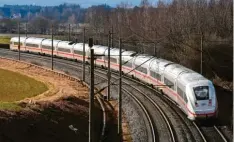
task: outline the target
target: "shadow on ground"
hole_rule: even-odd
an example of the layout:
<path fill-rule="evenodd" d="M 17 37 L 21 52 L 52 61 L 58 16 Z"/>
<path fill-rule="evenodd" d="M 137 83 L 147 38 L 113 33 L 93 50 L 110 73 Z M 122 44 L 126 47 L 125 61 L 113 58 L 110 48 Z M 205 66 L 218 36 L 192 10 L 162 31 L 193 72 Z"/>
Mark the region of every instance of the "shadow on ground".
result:
<path fill-rule="evenodd" d="M 218 117 L 218 121 L 219 125 L 221 125 L 232 126 L 233 116 L 232 118 L 233 112 L 233 92 L 222 88 L 222 87 L 215 86 L 216 90 L 217 97 L 218 101 L 218 108 L 219 106 L 218 111 L 219 109 Z"/>
<path fill-rule="evenodd" d="M 20 104 L 24 107 L 23 111 L 17 112 L 4 111 L 0 111 L 0 141 L 3 142 L 62 142 L 79 141 L 83 142 L 84 141 L 88 141 L 88 102 L 74 97 L 70 97 L 51 103 L 45 102 L 41 103 L 37 103 L 29 106 L 26 104 Z"/>

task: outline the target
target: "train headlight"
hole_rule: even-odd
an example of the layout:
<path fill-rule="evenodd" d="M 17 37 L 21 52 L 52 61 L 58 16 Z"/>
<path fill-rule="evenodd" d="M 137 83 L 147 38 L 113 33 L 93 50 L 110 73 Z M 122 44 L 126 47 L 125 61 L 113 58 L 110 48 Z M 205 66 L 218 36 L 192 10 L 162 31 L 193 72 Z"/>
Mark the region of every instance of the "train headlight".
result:
<path fill-rule="evenodd" d="M 212 106 L 212 99 L 209 99 L 208 106 Z"/>

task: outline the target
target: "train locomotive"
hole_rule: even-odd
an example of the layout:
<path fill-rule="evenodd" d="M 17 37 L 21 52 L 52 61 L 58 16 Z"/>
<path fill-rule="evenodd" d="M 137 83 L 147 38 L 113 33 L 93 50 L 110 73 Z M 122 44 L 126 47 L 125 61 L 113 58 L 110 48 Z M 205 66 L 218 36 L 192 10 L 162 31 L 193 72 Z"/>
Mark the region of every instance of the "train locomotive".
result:
<path fill-rule="evenodd" d="M 151 84 L 160 86 L 159 89 L 177 104 L 190 120 L 194 120 L 202 118 L 213 118 L 217 117 L 218 111 L 218 104 L 215 89 L 213 83 L 198 73 L 181 65 L 164 59 L 158 58 L 144 54 L 137 54 L 136 52 L 123 50 L 122 53 L 122 71 L 144 82 Z M 63 57 L 83 61 L 83 43 L 76 43 L 68 41 L 55 40 L 53 41 L 54 51 L 53 50 L 54 56 Z M 52 39 L 29 37 L 20 37 L 21 50 L 24 52 L 32 52 L 42 54 L 46 54 L 51 55 L 51 51 Z M 96 65 L 107 67 L 108 56 L 108 47 L 100 45 L 94 45 L 92 48 L 94 49 L 94 53 L 98 55 L 95 61 Z M 119 61 L 119 48 L 110 48 L 110 66 L 112 70 L 118 71 Z M 19 37 L 12 37 L 10 43 L 10 50 L 18 50 Z M 90 49 L 86 43 L 85 46 L 85 60 L 88 61 Z"/>

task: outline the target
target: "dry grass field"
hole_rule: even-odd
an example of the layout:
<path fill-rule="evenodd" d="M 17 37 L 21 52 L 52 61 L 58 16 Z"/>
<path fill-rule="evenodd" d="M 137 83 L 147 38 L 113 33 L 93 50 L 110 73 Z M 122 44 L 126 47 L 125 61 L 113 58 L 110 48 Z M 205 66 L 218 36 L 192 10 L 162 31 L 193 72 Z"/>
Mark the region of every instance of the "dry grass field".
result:
<path fill-rule="evenodd" d="M 13 101 L 18 101 L 23 99 L 26 98 L 32 97 L 40 94 L 48 90 L 47 86 L 43 83 L 34 79 L 18 73 L 2 69 L 0 69 L 0 108 L 5 109 L 5 108 L 12 109 L 17 109 L 21 108 Z"/>
<path fill-rule="evenodd" d="M 0 36 L 0 44 L 10 44 L 10 37 L 8 36 Z"/>

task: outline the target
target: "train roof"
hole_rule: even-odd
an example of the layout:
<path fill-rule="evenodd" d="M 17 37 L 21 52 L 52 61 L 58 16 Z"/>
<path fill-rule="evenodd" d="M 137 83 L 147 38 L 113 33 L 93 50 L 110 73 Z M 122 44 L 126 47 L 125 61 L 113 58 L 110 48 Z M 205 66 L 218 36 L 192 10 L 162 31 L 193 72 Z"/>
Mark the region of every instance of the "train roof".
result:
<path fill-rule="evenodd" d="M 149 67 L 150 65 L 150 70 L 157 72 L 161 73 L 160 74 L 164 71 L 165 67 L 165 65 L 167 65 L 173 63 L 173 62 L 163 59 L 159 58 L 154 58 L 150 64 Z"/>
<path fill-rule="evenodd" d="M 177 78 L 178 76 L 183 74 L 184 73 L 191 73 L 195 72 L 187 68 L 184 67 L 184 66 L 174 63 L 170 63 L 172 64 L 166 65 L 165 69 L 165 73 L 166 72 L 172 76 L 173 78 Z"/>
<path fill-rule="evenodd" d="M 118 58 L 119 56 L 119 48 L 111 48 L 110 51 L 110 56 L 113 56 L 113 58 Z M 105 53 L 104 53 L 106 57 L 108 54 L 108 50 L 105 50 Z M 122 49 L 122 52 L 126 50 Z"/>
<path fill-rule="evenodd" d="M 193 72 L 181 74 L 178 79 L 179 80 L 181 80 L 179 81 L 185 84 L 194 83 L 192 82 L 207 81 L 209 80 L 207 79 L 203 76 L 200 74 L 193 71 Z"/>
<path fill-rule="evenodd" d="M 52 46 L 52 40 L 50 39 L 46 39 L 42 41 L 42 45 L 51 46 Z M 60 40 L 53 40 L 53 43 L 54 47 L 60 42 L 62 41 Z"/>
<path fill-rule="evenodd" d="M 123 61 L 133 62 L 133 59 L 137 53 L 138 52 L 130 51 L 125 51 L 121 54 L 123 55 L 122 58 Z"/>
<path fill-rule="evenodd" d="M 74 45 L 74 43 L 69 45 L 70 42 L 71 44 L 71 41 L 62 41 L 58 43 L 57 48 L 63 48 L 68 49 L 72 49 Z"/>
<path fill-rule="evenodd" d="M 18 37 L 12 37 L 10 41 L 13 42 L 18 42 L 19 37 L 18 39 Z M 23 41 L 25 41 L 27 37 L 20 37 L 20 42 L 21 41 L 25 42 Z"/>
<path fill-rule="evenodd" d="M 121 53 L 123 54 L 121 55 L 126 56 L 131 56 L 132 57 L 136 55 L 136 52 L 132 51 L 125 51 Z"/>
<path fill-rule="evenodd" d="M 36 44 L 41 44 L 41 42 L 46 38 L 40 38 L 30 37 L 28 38 L 27 38 L 25 42 L 27 43 Z"/>
<path fill-rule="evenodd" d="M 109 48 L 106 46 L 99 45 L 95 45 L 91 48 L 95 50 L 94 51 L 95 54 L 104 55 L 105 51 Z"/>
<path fill-rule="evenodd" d="M 137 56 L 136 55 L 134 62 L 135 65 L 141 65 L 148 68 L 149 67 L 151 62 L 154 60 L 154 56 L 152 56 L 145 54 L 141 54 Z"/>
<path fill-rule="evenodd" d="M 76 43 L 73 47 L 73 49 L 79 51 L 83 51 L 83 43 Z M 87 45 L 89 44 L 85 44 L 85 52 L 89 51 L 90 49 L 91 48 Z"/>

